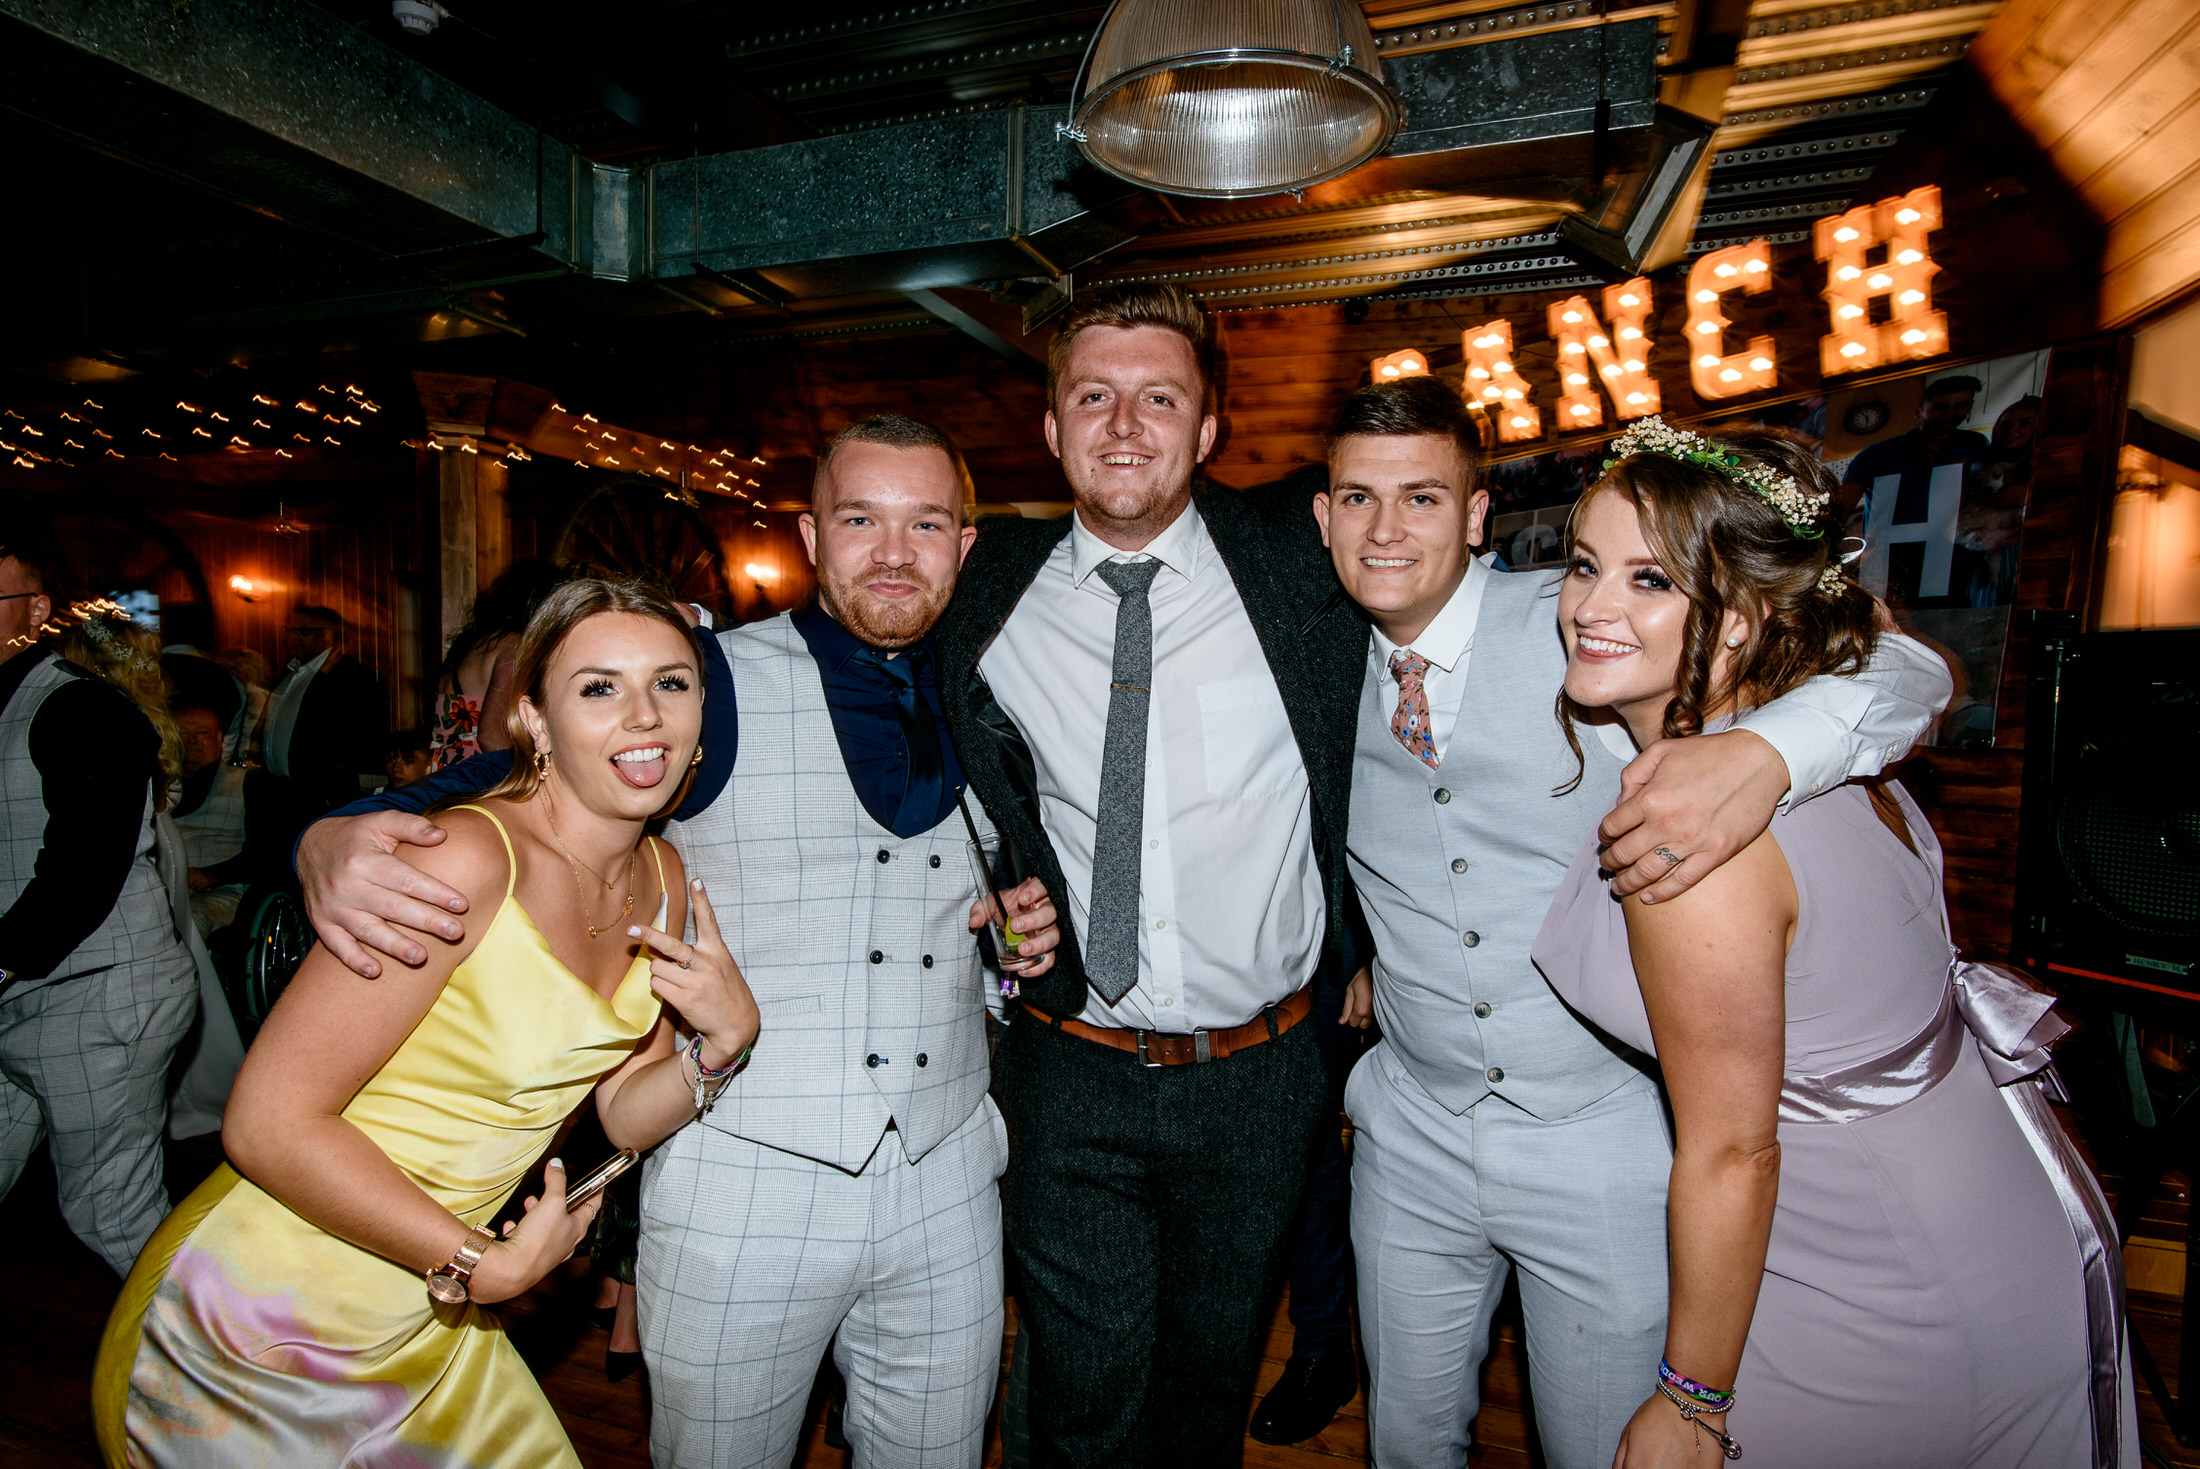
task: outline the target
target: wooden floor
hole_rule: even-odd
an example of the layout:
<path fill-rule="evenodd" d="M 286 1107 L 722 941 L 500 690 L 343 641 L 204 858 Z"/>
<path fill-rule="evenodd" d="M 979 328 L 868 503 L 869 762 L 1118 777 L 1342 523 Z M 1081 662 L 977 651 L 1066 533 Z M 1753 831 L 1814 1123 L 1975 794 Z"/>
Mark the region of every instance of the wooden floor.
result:
<path fill-rule="evenodd" d="M 100 1330 L 117 1288 L 104 1266 L 69 1234 L 56 1209 L 49 1167 L 42 1151 L 0 1209 L 0 1464 L 10 1469 L 76 1469 L 98 1463 L 88 1416 L 88 1381 Z M 513 1337 L 532 1361 L 588 1469 L 645 1469 L 647 1410 L 643 1377 L 612 1385 L 602 1372 L 608 1334 L 588 1318 L 595 1290 L 583 1267 L 530 1299 L 510 1317 Z M 1498 1339 L 1484 1370 L 1482 1410 L 1470 1463 L 1480 1469 L 1526 1469 L 1535 1464 L 1523 1402 L 1524 1368 L 1516 1307 L 1509 1302 L 1499 1316 Z M 1366 1462 L 1365 1401 L 1357 1396 L 1329 1428 L 1305 1444 L 1279 1448 L 1246 1440 L 1245 1464 L 1255 1469 L 1328 1469 Z M 2137 1335 L 2151 1349 L 2175 1394 L 2181 1308 L 2174 1299 L 2134 1294 L 2130 1310 Z M 2142 1433 L 2151 1461 L 2179 1469 L 2200 1469 L 2200 1450 L 2178 1445 L 2143 1382 L 2139 1392 Z M 804 1469 L 840 1469 L 849 1456 L 824 1444 L 822 1404 L 818 1404 L 795 1462 Z M 1290 1354 L 1290 1327 L 1279 1302 L 1258 1382 L 1264 1393 Z M 204 1155 L 172 1161 L 172 1183 L 204 1172 Z M 987 1469 L 1001 1463 L 997 1432 L 988 1444 Z M 2172 1183 L 2181 1201 L 2183 1180 Z"/>

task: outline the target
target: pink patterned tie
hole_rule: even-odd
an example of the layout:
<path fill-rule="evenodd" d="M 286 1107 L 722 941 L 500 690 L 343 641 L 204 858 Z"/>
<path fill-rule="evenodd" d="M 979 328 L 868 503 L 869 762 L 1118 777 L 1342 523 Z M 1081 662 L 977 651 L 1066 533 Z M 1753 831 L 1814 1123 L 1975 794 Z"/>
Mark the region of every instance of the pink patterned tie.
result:
<path fill-rule="evenodd" d="M 1429 714 L 1423 680 L 1430 663 L 1423 657 L 1407 649 L 1392 653 L 1389 663 L 1390 670 L 1399 687 L 1399 701 L 1390 726 L 1392 732 L 1406 750 L 1434 770 L 1439 764 L 1439 758 L 1433 744 Z"/>

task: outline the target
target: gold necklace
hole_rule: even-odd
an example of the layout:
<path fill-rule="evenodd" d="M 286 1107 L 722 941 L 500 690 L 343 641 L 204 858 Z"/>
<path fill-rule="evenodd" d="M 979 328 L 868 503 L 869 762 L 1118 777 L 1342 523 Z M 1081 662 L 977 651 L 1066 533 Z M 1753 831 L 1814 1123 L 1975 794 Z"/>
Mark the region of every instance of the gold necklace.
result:
<path fill-rule="evenodd" d="M 544 809 L 555 841 L 569 862 L 582 905 L 582 911 L 589 938 L 593 940 L 613 925 L 607 924 L 600 929 L 589 920 L 592 915 L 592 900 L 580 876 L 584 864 L 580 864 L 563 841 L 557 829 L 552 805 L 546 799 Z M 621 919 L 631 918 L 634 906 L 634 867 L 636 851 L 630 851 L 626 871 L 626 894 Z M 607 891 L 613 885 L 589 866 L 588 871 Z"/>

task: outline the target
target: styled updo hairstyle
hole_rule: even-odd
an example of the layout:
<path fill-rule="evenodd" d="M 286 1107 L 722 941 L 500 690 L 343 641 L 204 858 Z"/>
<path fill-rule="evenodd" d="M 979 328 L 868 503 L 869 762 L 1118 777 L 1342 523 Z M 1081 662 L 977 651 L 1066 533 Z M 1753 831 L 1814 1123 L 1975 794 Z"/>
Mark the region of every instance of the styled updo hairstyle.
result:
<path fill-rule="evenodd" d="M 1818 675 L 1856 673 L 1868 661 L 1876 640 L 1874 600 L 1840 568 L 1840 525 L 1830 509 L 1833 478 L 1803 440 L 1783 430 L 1755 427 L 1704 434 L 1714 452 L 1731 451 L 1752 467 L 1787 476 L 1824 507 L 1802 533 L 1744 478 L 1717 467 L 1649 451 L 1618 460 L 1576 503 L 1565 537 L 1570 555 L 1585 507 L 1599 494 L 1620 494 L 1636 507 L 1646 542 L 1665 574 L 1689 602 L 1674 696 L 1663 717 L 1663 735 L 1671 738 L 1701 732 L 1705 711 L 1733 699 L 1754 707 L 1778 698 Z M 1721 628 L 1730 608 L 1749 626 L 1745 642 L 1735 651 L 1729 680 L 1714 687 L 1714 670 L 1724 649 Z"/>
<path fill-rule="evenodd" d="M 103 601 L 76 604 L 60 638 L 61 655 L 120 691 L 138 707 L 158 735 L 156 809 L 165 809 L 168 787 L 181 778 L 183 740 L 171 710 L 169 679 L 160 661 L 161 641 L 158 634 L 137 624 L 116 605 Z"/>
<path fill-rule="evenodd" d="M 692 630 L 671 597 L 660 588 L 638 579 L 586 577 L 565 582 L 546 596 L 527 623 L 516 654 L 513 707 L 507 722 L 513 766 L 505 778 L 486 791 L 456 796 L 434 803 L 430 816 L 454 805 L 499 797 L 519 801 L 531 800 L 540 788 L 534 739 L 519 714 L 519 700 L 523 697 L 540 709 L 546 703 L 547 671 L 566 638 L 585 621 L 605 613 L 622 613 L 654 618 L 668 625 L 692 648 Z M 675 809 L 687 783 L 683 777 L 665 810 Z"/>

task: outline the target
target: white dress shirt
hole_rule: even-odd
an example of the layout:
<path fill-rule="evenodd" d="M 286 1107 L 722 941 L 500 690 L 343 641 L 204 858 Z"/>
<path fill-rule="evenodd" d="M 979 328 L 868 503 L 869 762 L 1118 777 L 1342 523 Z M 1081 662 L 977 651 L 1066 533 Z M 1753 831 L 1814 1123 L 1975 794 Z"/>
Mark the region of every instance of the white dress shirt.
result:
<path fill-rule="evenodd" d="M 331 650 L 325 650 L 303 664 L 294 662 L 273 691 L 270 699 L 263 753 L 269 771 L 280 778 L 290 775 L 289 756 L 292 733 L 308 687 L 327 661 Z"/>
<path fill-rule="evenodd" d="M 1042 823 L 1060 861 L 1077 931 L 1088 932 L 1099 787 L 1111 685 L 1117 594 L 1094 572 L 1104 561 L 1160 560 L 1150 591 L 1154 640 L 1142 829 L 1138 980 L 1117 1006 L 1092 993 L 1081 1018 L 1100 1025 L 1177 1032 L 1234 1027 L 1303 987 L 1312 974 L 1326 929 L 1325 899 L 1314 851 L 1310 784 L 1278 689 L 1239 595 L 1196 510 L 1189 509 L 1139 553 L 1119 553 L 1075 520 L 979 662 L 996 700 L 1027 739 L 1036 761 Z"/>
<path fill-rule="evenodd" d="M 1745 713 L 1735 724 L 1764 738 L 1784 760 L 1792 780 L 1782 810 L 1857 776 L 1870 777 L 1905 756 L 1945 707 L 1954 687 L 1946 664 L 1921 643 L 1897 633 L 1881 633 L 1868 666 L 1854 677 L 1823 675 L 1765 706 Z M 1441 764 L 1463 697 L 1479 608 L 1488 576 L 1539 574 L 1493 571 L 1479 558 L 1470 558 L 1466 575 L 1447 603 L 1407 648 L 1429 661 L 1424 680 L 1432 740 Z M 1384 693 L 1384 708 L 1395 710 L 1399 691 L 1388 660 L 1400 647 L 1376 629 L 1369 668 Z M 1616 758 L 1630 762 L 1638 752 L 1624 726 L 1615 721 L 1583 723 Z M 1563 644 L 1554 626 L 1554 658 L 1564 658 Z"/>

